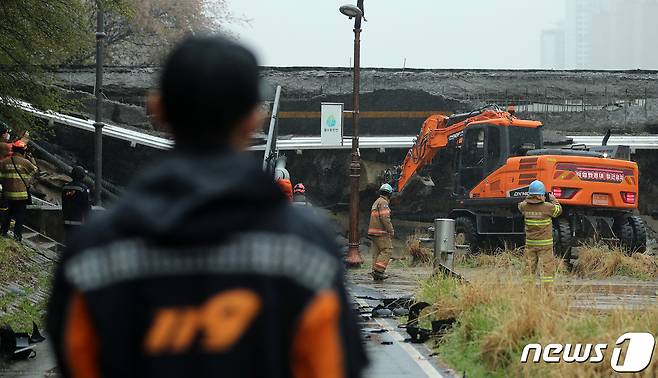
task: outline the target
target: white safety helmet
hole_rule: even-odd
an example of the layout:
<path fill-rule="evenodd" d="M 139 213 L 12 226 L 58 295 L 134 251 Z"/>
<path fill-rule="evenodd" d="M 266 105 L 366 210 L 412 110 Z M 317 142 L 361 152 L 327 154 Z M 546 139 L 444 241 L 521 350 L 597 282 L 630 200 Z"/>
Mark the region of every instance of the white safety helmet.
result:
<path fill-rule="evenodd" d="M 380 193 L 386 193 L 390 196 L 393 192 L 393 190 L 392 186 L 387 183 L 385 183 L 379 188 Z"/>

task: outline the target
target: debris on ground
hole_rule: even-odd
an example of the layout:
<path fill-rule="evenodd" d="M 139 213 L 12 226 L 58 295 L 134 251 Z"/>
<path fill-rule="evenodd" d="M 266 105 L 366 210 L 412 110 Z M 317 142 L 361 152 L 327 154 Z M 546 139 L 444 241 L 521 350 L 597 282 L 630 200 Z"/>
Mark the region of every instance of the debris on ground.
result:
<path fill-rule="evenodd" d="M 0 357 L 7 361 L 12 360 L 23 360 L 36 357 L 35 345 L 44 341 L 46 339 L 41 334 L 37 325 L 33 321 L 31 334 L 27 332 L 16 332 L 9 326 L 4 326 L 0 328 Z"/>

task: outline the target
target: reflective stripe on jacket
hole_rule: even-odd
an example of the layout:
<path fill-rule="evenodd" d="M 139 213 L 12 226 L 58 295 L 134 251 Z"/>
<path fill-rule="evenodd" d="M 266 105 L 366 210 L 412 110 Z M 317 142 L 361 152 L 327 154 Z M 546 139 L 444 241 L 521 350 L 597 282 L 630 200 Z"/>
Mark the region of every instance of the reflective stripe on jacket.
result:
<path fill-rule="evenodd" d="M 33 175 L 38 171 L 38 168 L 28 160 L 23 157 L 18 155 L 14 155 L 0 161 L 0 177 L 3 189 L 3 198 L 11 200 L 27 200 L 28 196 L 27 188 L 25 184 L 29 185 Z"/>
<path fill-rule="evenodd" d="M 557 200 L 553 200 L 550 202 L 545 202 L 542 197 L 532 196 L 519 204 L 518 207 L 523 214 L 525 222 L 526 246 L 536 246 L 540 247 L 545 246 L 553 247 L 553 235 L 552 218 L 558 217 L 562 212 L 561 206 Z"/>
<path fill-rule="evenodd" d="M 394 236 L 394 229 L 391 221 L 390 214 L 391 214 L 388 200 L 381 195 L 373 204 L 371 208 L 371 212 L 368 230 L 368 235 L 374 236 L 385 235 Z"/>

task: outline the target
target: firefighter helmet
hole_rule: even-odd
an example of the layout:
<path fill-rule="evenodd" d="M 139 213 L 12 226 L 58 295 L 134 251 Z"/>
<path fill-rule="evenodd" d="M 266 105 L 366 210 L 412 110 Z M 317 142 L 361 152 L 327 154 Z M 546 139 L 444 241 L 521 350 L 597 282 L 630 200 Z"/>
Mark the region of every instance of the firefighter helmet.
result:
<path fill-rule="evenodd" d="M 385 183 L 379 188 L 380 193 L 391 195 L 393 193 L 393 189 L 390 184 Z"/>
<path fill-rule="evenodd" d="M 16 140 L 18 141 L 13 142 L 12 146 L 12 150 L 19 150 L 24 151 L 27 149 L 27 145 L 24 141 L 20 140 Z"/>
<path fill-rule="evenodd" d="M 305 186 L 301 183 L 299 183 L 294 186 L 293 194 L 305 194 Z"/>
<path fill-rule="evenodd" d="M 539 181 L 540 180 L 535 180 L 530 184 L 528 194 L 531 195 L 545 195 L 546 191 L 543 182 Z"/>

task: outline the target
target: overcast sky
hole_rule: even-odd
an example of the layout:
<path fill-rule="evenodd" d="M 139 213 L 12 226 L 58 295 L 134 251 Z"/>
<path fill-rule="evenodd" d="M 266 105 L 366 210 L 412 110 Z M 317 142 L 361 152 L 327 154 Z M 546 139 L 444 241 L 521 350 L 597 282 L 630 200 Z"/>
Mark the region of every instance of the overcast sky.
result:
<path fill-rule="evenodd" d="M 540 64 L 540 31 L 554 26 L 565 18 L 565 0 L 365 0 L 366 21 L 362 38 L 362 65 L 366 67 L 402 67 L 405 57 L 407 67 L 420 68 L 538 68 Z M 237 16 L 251 19 L 248 24 L 231 27 L 232 32 L 256 51 L 263 66 L 347 66 L 352 55 L 353 23 L 337 11 L 340 5 L 357 0 L 229 0 L 230 9 Z"/>

